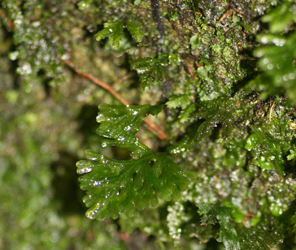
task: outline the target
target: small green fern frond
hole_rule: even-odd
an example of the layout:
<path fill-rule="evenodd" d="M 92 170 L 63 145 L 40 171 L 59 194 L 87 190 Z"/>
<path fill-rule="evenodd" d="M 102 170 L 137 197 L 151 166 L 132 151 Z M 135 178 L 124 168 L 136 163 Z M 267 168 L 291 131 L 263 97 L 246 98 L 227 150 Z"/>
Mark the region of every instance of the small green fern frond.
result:
<path fill-rule="evenodd" d="M 218 123 L 222 123 L 223 125 L 222 129 L 223 131 L 223 136 L 226 137 L 230 134 L 232 128 L 232 124 L 229 121 L 232 116 L 230 112 L 226 112 L 222 110 L 218 110 L 210 113 L 208 113 L 207 120 L 200 125 L 197 132 L 197 137 L 198 139 L 203 137 L 207 135 L 211 132 L 213 128 L 217 126 Z M 199 114 L 200 118 L 204 118 L 204 117 Z"/>
<path fill-rule="evenodd" d="M 200 106 L 199 110 L 196 114 L 196 117 L 200 119 L 206 119 L 198 128 L 197 133 L 197 140 L 209 134 L 218 123 L 220 123 L 224 126 L 222 126 L 223 137 L 227 137 L 230 133 L 232 129 L 232 125 L 230 121 L 234 121 L 237 119 L 238 115 L 236 111 L 237 108 L 236 105 L 238 97 L 236 96 L 233 98 L 228 99 L 224 97 L 221 97 L 216 100 L 208 101 L 204 101 L 200 102 L 199 106 Z"/>
<path fill-rule="evenodd" d="M 127 22 L 126 26 L 128 30 L 132 36 L 138 43 L 142 42 L 143 36 L 144 34 L 142 30 L 142 26 L 138 23 L 133 20 L 134 21 L 127 21 Z"/>
<path fill-rule="evenodd" d="M 119 20 L 120 21 L 113 21 L 105 22 L 104 25 L 104 29 L 97 33 L 96 36 L 96 40 L 99 41 L 107 37 L 111 40 L 111 43 L 114 48 L 118 48 L 119 45 L 122 38 L 124 34 L 124 22 Z M 128 21 L 127 20 L 126 27 L 134 39 L 138 42 L 142 42 L 143 37 L 143 33 L 141 30 L 141 25 L 138 23 L 134 21 Z"/>
<path fill-rule="evenodd" d="M 182 111 L 181 112 L 179 116 L 181 124 L 182 123 L 184 123 L 191 119 L 190 118 L 195 111 L 196 110 L 196 106 L 195 103 L 193 103 L 189 105 Z"/>
<path fill-rule="evenodd" d="M 267 98 L 270 95 L 286 95 L 295 105 L 296 91 L 296 73 L 295 64 L 296 56 L 295 52 L 296 48 L 296 34 L 295 29 L 291 29 L 291 26 L 296 23 L 296 5 L 295 1 L 286 1 L 286 2 L 278 6 L 263 17 L 261 21 L 269 23 L 269 33 L 265 34 L 261 34 L 257 36 L 257 41 L 266 46 L 263 46 L 255 49 L 254 56 L 259 57 L 258 65 L 262 73 L 259 75 L 247 85 L 247 88 L 252 89 L 256 89 L 261 92 L 261 99 Z"/>
<path fill-rule="evenodd" d="M 108 22 L 104 23 L 104 29 L 97 34 L 96 36 L 96 40 L 99 41 L 103 39 L 104 38 L 109 37 L 113 46 L 116 47 L 118 47 L 121 39 L 123 35 L 123 25 L 124 25 L 122 21 L 114 21 L 112 22 Z"/>
<path fill-rule="evenodd" d="M 108 217 L 117 218 L 121 213 L 125 212 L 129 215 L 134 214 L 136 210 L 141 210 L 148 207 L 156 207 L 158 204 L 158 200 L 178 200 L 181 196 L 180 192 L 187 189 L 189 182 L 187 176 L 183 174 L 180 167 L 170 159 L 166 153 L 156 153 L 138 140 L 136 136 L 139 127 L 146 115 L 150 113 L 155 115 L 160 111 L 160 107 L 148 105 L 136 106 L 123 106 L 101 105 L 99 114 L 96 120 L 101 123 L 97 133 L 106 138 L 103 142 L 103 146 L 114 146 L 126 148 L 131 151 L 132 160 L 115 160 L 89 150 L 85 151 L 88 159 L 77 162 L 78 174 L 85 174 L 80 178 L 81 188 L 87 192 L 84 201 L 87 207 L 90 207 L 86 214 L 88 218 L 102 220 Z"/>
<path fill-rule="evenodd" d="M 220 230 L 218 240 L 216 241 L 223 242 L 226 250 L 268 250 L 272 247 L 282 242 L 282 235 L 277 232 L 270 232 L 265 229 L 253 228 L 244 228 L 236 229 L 232 224 L 232 218 L 231 216 L 232 212 L 232 208 L 218 206 L 211 204 L 200 204 L 198 212 L 202 217 L 202 225 L 213 224 L 220 223 Z"/>
<path fill-rule="evenodd" d="M 170 109 L 180 107 L 183 109 L 185 109 L 192 101 L 192 94 L 182 94 L 180 95 L 175 95 L 169 98 L 169 100 L 166 104 Z"/>
<path fill-rule="evenodd" d="M 224 245 L 226 250 L 237 250 L 241 249 L 238 237 L 236 230 L 230 223 L 232 210 L 231 208 L 216 206 L 212 204 L 201 204 L 199 205 L 199 209 L 198 211 L 201 216 L 202 214 L 202 223 L 205 224 L 214 224 L 219 222 L 220 226 L 220 230 L 219 237 L 216 241 L 223 242 Z"/>
<path fill-rule="evenodd" d="M 134 106 L 130 105 L 124 106 L 102 104 L 99 107 L 100 111 L 97 117 L 97 122 L 101 124 L 97 132 L 99 135 L 108 139 L 103 141 L 103 147 L 110 146 L 115 146 L 128 148 L 130 151 L 134 152 L 133 148 L 138 147 L 142 148 L 143 153 L 148 148 L 140 143 L 136 137 L 136 134 L 144 118 L 150 113 L 153 115 L 157 115 L 161 110 L 161 106 L 154 106 L 148 105 Z"/>
<path fill-rule="evenodd" d="M 144 89 L 145 90 L 150 88 L 150 84 L 154 82 L 158 83 L 164 80 L 164 66 L 168 64 L 168 59 L 167 55 L 159 55 L 159 58 L 149 58 L 151 57 L 137 59 L 130 62 L 131 63 L 131 67 L 133 70 L 137 70 L 138 74 L 139 74 L 143 90 Z"/>

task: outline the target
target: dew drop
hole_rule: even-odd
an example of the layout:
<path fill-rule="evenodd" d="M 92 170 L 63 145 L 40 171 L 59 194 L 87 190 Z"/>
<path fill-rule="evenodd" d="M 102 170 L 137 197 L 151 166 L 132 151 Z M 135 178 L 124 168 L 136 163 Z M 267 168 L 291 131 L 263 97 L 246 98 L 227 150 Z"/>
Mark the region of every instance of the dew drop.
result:
<path fill-rule="evenodd" d="M 123 129 L 126 131 L 130 131 L 132 129 L 130 128 L 132 127 L 128 126 Z"/>
<path fill-rule="evenodd" d="M 99 155 L 91 150 L 86 150 L 85 153 L 87 159 L 88 157 L 88 159 L 93 161 L 97 160 L 98 156 Z"/>
<path fill-rule="evenodd" d="M 80 169 L 76 172 L 78 172 L 78 174 L 82 174 L 91 172 L 93 170 L 89 167 L 85 167 L 85 168 Z"/>
<path fill-rule="evenodd" d="M 96 117 L 97 122 L 100 122 L 104 120 L 103 117 L 103 115 L 101 114 Z"/>

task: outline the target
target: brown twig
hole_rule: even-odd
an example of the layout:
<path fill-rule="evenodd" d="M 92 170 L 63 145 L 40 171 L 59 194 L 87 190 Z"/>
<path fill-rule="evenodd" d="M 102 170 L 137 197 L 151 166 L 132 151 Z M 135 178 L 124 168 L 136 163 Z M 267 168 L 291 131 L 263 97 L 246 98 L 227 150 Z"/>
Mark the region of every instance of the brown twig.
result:
<path fill-rule="evenodd" d="M 129 77 L 134 74 L 134 71 L 130 72 L 121 78 L 112 85 L 112 88 L 114 88 L 122 82 Z"/>
<path fill-rule="evenodd" d="M 187 69 L 189 73 L 191 76 L 192 80 L 194 80 L 194 75 L 189 67 L 187 67 Z"/>
<path fill-rule="evenodd" d="M 144 121 L 148 126 L 147 129 L 148 129 L 152 132 L 154 133 L 156 132 L 158 137 L 163 140 L 167 139 L 167 135 L 161 130 L 160 130 L 158 126 L 152 122 L 147 118 L 145 118 Z"/>
<path fill-rule="evenodd" d="M 269 122 L 271 122 L 271 120 L 272 116 L 271 118 L 272 114 L 273 108 L 275 104 L 275 103 L 274 101 L 270 109 L 269 118 Z"/>
<path fill-rule="evenodd" d="M 227 12 L 223 14 L 221 18 L 220 18 L 218 22 L 220 22 L 226 18 L 229 14 L 233 12 L 233 9 L 228 10 Z"/>
<path fill-rule="evenodd" d="M 129 105 L 131 104 L 124 99 L 109 85 L 101 81 L 95 77 L 87 73 L 84 73 L 75 67 L 73 63 L 67 60 L 64 60 L 64 63 L 67 65 L 77 73 L 77 74 L 82 76 L 90 80 L 101 87 L 108 91 L 123 104 L 125 105 Z M 145 117 L 144 121 L 148 126 L 147 128 L 158 136 L 161 140 L 167 139 L 167 135 L 156 125 L 152 122 L 146 118 Z M 124 80 L 123 78 L 122 82 Z M 128 77 L 127 75 L 126 78 Z"/>
<path fill-rule="evenodd" d="M 192 80 L 194 80 L 194 75 L 191 70 L 190 68 L 186 63 L 182 62 L 183 64 L 183 65 L 187 71 L 191 76 Z"/>
<path fill-rule="evenodd" d="M 245 13 L 241 11 L 236 9 L 231 9 L 229 10 L 222 15 L 222 17 L 217 21 L 220 22 L 222 21 L 228 16 L 230 15 L 228 14 L 235 13 L 237 14 L 234 14 L 240 17 L 243 18 L 243 15 L 241 15 Z"/>
<path fill-rule="evenodd" d="M 67 60 L 64 60 L 64 63 L 74 70 L 76 73 L 90 80 L 108 91 L 122 103 L 125 105 L 129 105 L 129 103 L 125 100 L 115 91 L 114 90 L 111 86 L 101 81 L 95 77 L 87 73 L 83 73 L 73 65 L 73 63 Z"/>

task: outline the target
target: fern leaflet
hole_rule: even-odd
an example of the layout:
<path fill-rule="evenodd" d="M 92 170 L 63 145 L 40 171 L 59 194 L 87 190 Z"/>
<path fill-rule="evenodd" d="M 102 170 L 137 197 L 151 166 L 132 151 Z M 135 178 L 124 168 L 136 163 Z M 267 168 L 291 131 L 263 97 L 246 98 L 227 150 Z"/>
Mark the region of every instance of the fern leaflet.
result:
<path fill-rule="evenodd" d="M 159 107 L 155 107 L 150 105 L 134 106 L 122 106 L 100 105 L 100 111 L 96 121 L 101 123 L 97 133 L 106 138 L 102 143 L 103 146 L 115 146 L 125 148 L 131 151 L 131 160 L 115 160 L 89 150 L 86 151 L 86 156 L 89 160 L 82 160 L 76 163 L 78 168 L 77 172 L 84 175 L 80 177 L 81 189 L 87 192 L 84 201 L 87 207 L 90 207 L 86 214 L 88 218 L 102 220 L 108 217 L 117 218 L 121 213 L 125 212 L 129 215 L 134 214 L 136 210 L 141 210 L 147 207 L 156 207 L 158 204 L 158 200 L 178 200 L 181 195 L 180 191 L 186 190 L 189 183 L 187 176 L 183 174 L 179 166 L 172 161 L 166 153 L 156 153 L 140 142 L 136 136 L 139 127 L 146 115 L 150 113 L 155 115 L 160 111 Z"/>

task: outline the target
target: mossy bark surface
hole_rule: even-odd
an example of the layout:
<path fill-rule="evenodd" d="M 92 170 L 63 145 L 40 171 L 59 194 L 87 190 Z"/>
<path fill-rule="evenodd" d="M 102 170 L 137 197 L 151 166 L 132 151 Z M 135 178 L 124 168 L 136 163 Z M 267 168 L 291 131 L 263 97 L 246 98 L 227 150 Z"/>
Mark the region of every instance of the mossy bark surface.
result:
<path fill-rule="evenodd" d="M 0 249 L 151 249 L 272 249 L 295 249 L 296 199 L 295 147 L 296 113 L 296 4 L 295 0 L 257 0 L 253 1 L 207 0 L 125 0 L 43 1 L 2 0 L 0 4 L 0 167 L 1 198 Z M 135 197 L 150 197 L 143 188 L 151 170 L 162 182 L 160 187 L 170 187 L 169 197 L 176 195 L 177 184 L 168 182 L 185 174 L 187 188 L 177 200 L 160 199 L 157 190 L 151 186 L 154 201 L 141 202 L 131 201 L 125 211 L 111 207 L 108 213 L 120 218 L 94 222 L 84 216 L 86 208 L 82 201 L 85 193 L 80 190 L 74 162 L 84 159 L 87 148 L 117 163 L 134 160 L 138 162 L 149 153 L 152 160 L 144 160 L 147 172 L 129 175 Z M 114 110 L 105 117 L 121 117 L 126 124 L 121 133 L 119 125 L 97 136 L 96 129 L 107 121 L 96 119 L 100 103 Z M 130 109 L 142 110 L 151 105 L 162 108 L 158 116 L 149 116 L 150 125 L 126 116 L 124 102 L 132 105 Z M 161 156 L 161 169 L 169 168 L 168 160 L 174 168 L 167 180 L 155 169 Z M 118 142 L 112 130 L 128 139 L 127 144 Z M 106 138 L 111 138 L 107 144 L 113 147 L 101 147 L 101 142 L 106 143 Z M 143 177 L 136 189 L 136 174 Z M 133 134 L 128 134 L 124 128 L 132 128 Z M 133 209 L 134 217 L 130 218 L 129 208 Z M 158 184 L 150 178 L 149 183 Z M 105 176 L 101 170 L 100 178 Z"/>

